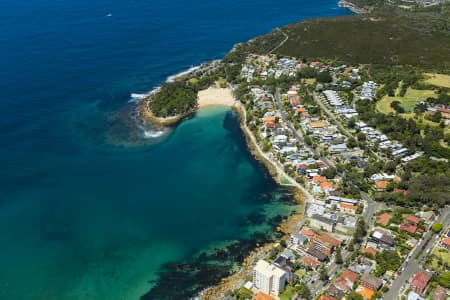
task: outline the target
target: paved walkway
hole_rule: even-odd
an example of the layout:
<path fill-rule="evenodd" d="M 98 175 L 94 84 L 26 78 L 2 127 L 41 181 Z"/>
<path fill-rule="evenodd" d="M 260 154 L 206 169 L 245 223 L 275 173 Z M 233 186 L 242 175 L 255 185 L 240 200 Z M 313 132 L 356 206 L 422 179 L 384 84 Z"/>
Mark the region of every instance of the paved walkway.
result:
<path fill-rule="evenodd" d="M 281 166 L 268 155 L 267 153 L 263 152 L 256 139 L 254 135 L 248 127 L 246 123 L 247 119 L 247 115 L 245 107 L 239 102 L 235 105 L 242 111 L 243 117 L 243 128 L 247 135 L 250 139 L 254 145 L 260 156 L 262 157 L 274 167 L 279 175 L 283 176 L 289 181 L 291 185 L 299 189 L 305 196 L 307 202 L 315 202 L 314 197 L 301 185 L 297 182 L 285 172 L 282 166 Z"/>

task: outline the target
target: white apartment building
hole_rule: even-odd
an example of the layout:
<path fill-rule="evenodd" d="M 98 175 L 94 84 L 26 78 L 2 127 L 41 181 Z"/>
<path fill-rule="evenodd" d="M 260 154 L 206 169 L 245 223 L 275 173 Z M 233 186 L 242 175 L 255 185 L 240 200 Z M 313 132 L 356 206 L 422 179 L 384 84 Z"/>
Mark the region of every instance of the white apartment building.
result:
<path fill-rule="evenodd" d="M 263 260 L 259 260 L 253 270 L 253 282 L 255 287 L 265 293 L 269 295 L 273 295 L 278 296 L 279 292 L 283 290 L 286 282 L 286 271 L 283 270 Z"/>

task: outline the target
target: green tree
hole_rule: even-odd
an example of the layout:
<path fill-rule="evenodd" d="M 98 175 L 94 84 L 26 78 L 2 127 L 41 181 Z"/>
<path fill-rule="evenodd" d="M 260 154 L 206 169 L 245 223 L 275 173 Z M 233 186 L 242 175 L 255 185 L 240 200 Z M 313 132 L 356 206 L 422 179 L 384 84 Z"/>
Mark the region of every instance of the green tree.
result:
<path fill-rule="evenodd" d="M 443 272 L 438 276 L 438 280 L 439 284 L 445 287 L 446 288 L 450 288 L 450 272 Z"/>
<path fill-rule="evenodd" d="M 319 270 L 319 278 L 323 281 L 327 281 L 328 279 L 328 275 L 326 269 L 322 266 Z"/>
<path fill-rule="evenodd" d="M 433 232 L 438 233 L 442 230 L 443 226 L 443 224 L 439 223 L 434 223 L 432 226 L 432 228 Z"/>
<path fill-rule="evenodd" d="M 327 71 L 322 71 L 317 74 L 317 81 L 323 83 L 328 83 L 332 81 L 333 80 L 331 74 Z"/>
<path fill-rule="evenodd" d="M 348 300 L 364 300 L 364 299 L 361 295 L 354 291 L 351 291 L 348 295 Z"/>
<path fill-rule="evenodd" d="M 338 264 L 342 264 L 343 262 L 343 260 L 341 252 L 341 248 L 337 248 L 336 252 L 335 261 Z"/>
<path fill-rule="evenodd" d="M 311 292 L 305 283 L 301 283 L 295 286 L 295 291 L 304 299 L 309 299 L 311 296 Z"/>

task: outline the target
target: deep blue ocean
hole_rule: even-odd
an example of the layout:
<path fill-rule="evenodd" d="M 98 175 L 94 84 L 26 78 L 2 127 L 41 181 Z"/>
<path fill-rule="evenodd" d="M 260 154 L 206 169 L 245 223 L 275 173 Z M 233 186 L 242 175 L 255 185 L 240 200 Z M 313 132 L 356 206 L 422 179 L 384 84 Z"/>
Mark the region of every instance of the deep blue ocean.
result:
<path fill-rule="evenodd" d="M 237 256 L 230 254 L 227 266 L 212 249 L 217 248 L 238 252 L 250 249 L 259 235 L 295 209 L 286 199 L 290 193 L 278 187 L 248 152 L 235 114 L 225 108 L 217 107 L 202 109 L 194 117 L 158 138 L 146 137 L 142 131 L 135 128 L 130 112 L 130 94 L 147 92 L 174 74 L 205 61 L 222 57 L 234 44 L 304 18 L 347 14 L 334 0 L 238 1 L 187 1 L 135 0 L 123 1 L 1 0 L 0 8 L 0 299 L 63 299 L 137 299 L 145 294 L 144 299 L 182 299 L 210 284 L 214 274 L 226 273 Z M 217 269 L 203 273 L 188 269 L 201 265 L 210 267 L 216 258 Z M 177 267 L 181 262 L 187 266 L 182 271 Z"/>

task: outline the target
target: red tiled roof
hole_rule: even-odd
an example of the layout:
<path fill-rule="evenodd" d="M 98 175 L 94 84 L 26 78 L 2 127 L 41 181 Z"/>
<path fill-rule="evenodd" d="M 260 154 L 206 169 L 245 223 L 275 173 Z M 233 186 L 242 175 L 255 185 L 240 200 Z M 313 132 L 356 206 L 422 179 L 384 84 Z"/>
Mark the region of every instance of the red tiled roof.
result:
<path fill-rule="evenodd" d="M 312 122 L 308 125 L 312 128 L 321 128 L 325 126 L 326 124 L 323 122 Z"/>
<path fill-rule="evenodd" d="M 349 204 L 340 202 L 340 208 L 345 209 L 350 209 L 356 211 L 358 207 L 354 205 Z"/>
<path fill-rule="evenodd" d="M 411 215 L 407 217 L 406 220 L 407 221 L 410 223 L 415 224 L 416 224 L 416 225 L 420 223 L 421 220 L 419 220 L 421 219 L 415 216 Z"/>
<path fill-rule="evenodd" d="M 438 112 L 450 114 L 450 109 L 446 108 L 437 108 L 437 110 Z"/>
<path fill-rule="evenodd" d="M 386 226 L 388 225 L 390 220 L 392 217 L 391 215 L 387 213 L 384 213 L 380 215 L 377 218 L 377 223 L 384 225 L 382 226 Z"/>
<path fill-rule="evenodd" d="M 346 278 L 340 277 L 336 279 L 334 283 L 335 287 L 342 291 L 347 292 L 352 288 L 352 283 L 348 283 L 350 282 L 345 279 Z"/>
<path fill-rule="evenodd" d="M 371 247 L 368 247 L 364 248 L 360 251 L 363 253 L 371 254 L 374 257 L 376 257 L 377 252 L 375 248 Z"/>
<path fill-rule="evenodd" d="M 315 268 L 316 267 L 320 264 L 318 261 L 308 256 L 304 256 L 302 260 L 304 264 L 305 263 L 307 265 Z"/>
<path fill-rule="evenodd" d="M 341 241 L 328 234 L 324 233 L 325 234 L 321 234 L 318 238 L 319 239 L 322 241 L 326 242 L 334 246 L 335 247 L 339 247 L 341 243 Z"/>
<path fill-rule="evenodd" d="M 404 231 L 411 233 L 415 233 L 417 231 L 417 227 L 411 224 L 405 223 L 401 223 L 403 224 L 400 224 L 399 228 Z"/>
<path fill-rule="evenodd" d="M 442 286 L 438 286 L 434 292 L 433 295 L 432 299 L 435 300 L 443 300 L 447 299 L 447 289 L 443 288 Z"/>
<path fill-rule="evenodd" d="M 400 193 L 404 196 L 408 195 L 407 194 L 407 191 L 402 189 L 394 188 L 394 193 Z"/>
<path fill-rule="evenodd" d="M 253 299 L 256 300 L 274 300 L 276 299 L 262 292 L 260 292 L 256 294 Z"/>
<path fill-rule="evenodd" d="M 450 238 L 446 237 L 445 236 L 442 240 L 442 244 L 447 245 L 445 246 L 450 246 Z"/>
<path fill-rule="evenodd" d="M 312 181 L 315 182 L 321 182 L 319 183 L 327 182 L 327 180 L 325 176 L 313 176 Z"/>
<path fill-rule="evenodd" d="M 308 237 L 310 239 L 314 238 L 316 235 L 317 234 L 313 231 L 307 228 L 304 228 L 300 230 L 300 234 L 304 235 Z"/>
<path fill-rule="evenodd" d="M 336 189 L 336 188 L 331 182 L 325 181 L 326 182 L 322 182 L 320 186 L 321 190 L 325 190 L 327 189 L 329 190 Z"/>
<path fill-rule="evenodd" d="M 386 189 L 387 187 L 388 182 L 384 180 L 380 180 L 375 182 L 375 186 L 379 189 Z"/>
<path fill-rule="evenodd" d="M 420 289 L 420 290 L 424 290 L 426 287 L 431 277 L 431 276 L 423 272 L 417 272 L 414 277 L 411 283 L 411 285 Z"/>
<path fill-rule="evenodd" d="M 321 295 L 318 300 L 336 300 L 336 298 L 329 296 L 325 295 Z"/>
<path fill-rule="evenodd" d="M 354 282 L 355 282 L 358 276 L 358 274 L 348 269 L 347 269 L 343 271 L 340 277 L 342 277 L 348 280 L 353 283 Z"/>

